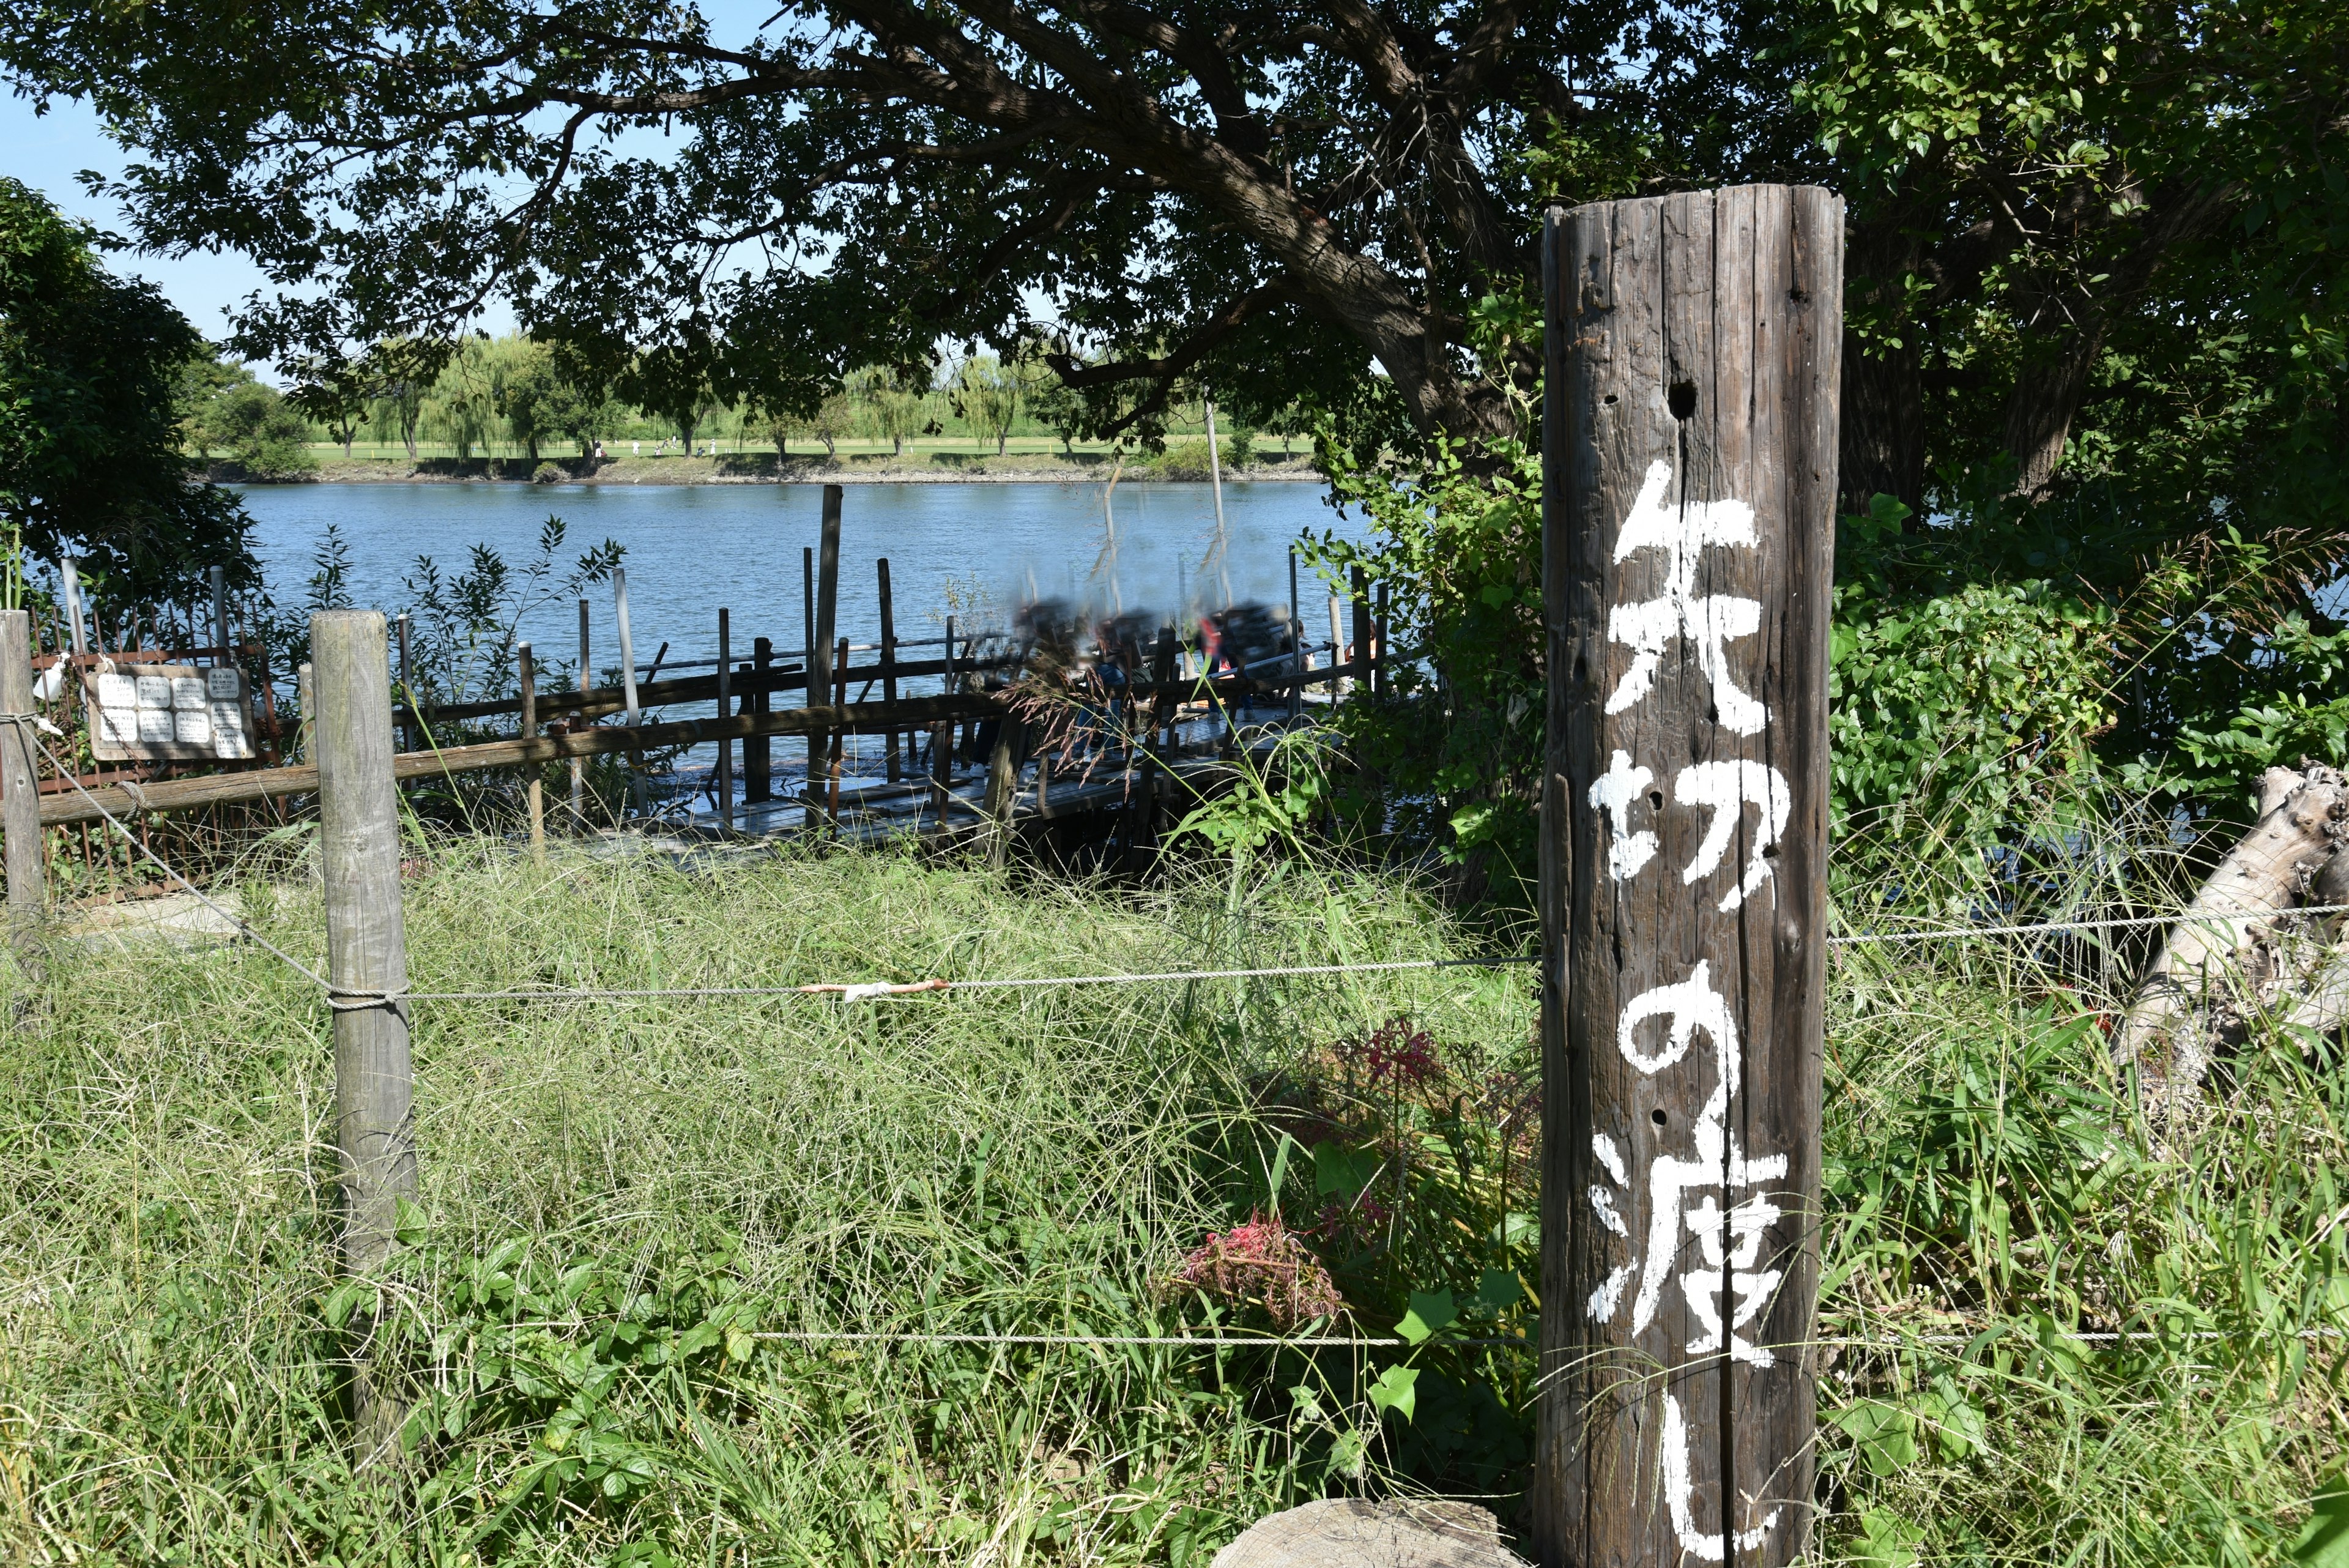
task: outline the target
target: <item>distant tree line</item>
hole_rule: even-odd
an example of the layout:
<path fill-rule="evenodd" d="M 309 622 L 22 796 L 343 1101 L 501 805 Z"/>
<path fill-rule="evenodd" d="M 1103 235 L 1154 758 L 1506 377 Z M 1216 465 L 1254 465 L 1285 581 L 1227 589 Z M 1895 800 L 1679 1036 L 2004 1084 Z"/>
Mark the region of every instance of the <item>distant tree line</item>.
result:
<path fill-rule="evenodd" d="M 500 337 L 472 336 L 439 345 L 388 341 L 349 365 L 281 393 L 206 344 L 193 352 L 179 372 L 175 407 L 186 450 L 202 461 L 226 460 L 255 478 L 291 478 L 316 468 L 310 444 L 330 441 L 351 457 L 359 442 L 400 448 L 415 462 L 429 449 L 465 460 L 484 456 L 584 457 L 600 441 L 659 442 L 695 452 L 709 444 L 835 455 L 843 440 L 884 444 L 901 455 L 908 440 L 957 433 L 1004 453 L 1010 437 L 1050 434 L 1069 452 L 1085 433 L 1086 407 L 1036 353 L 971 353 L 942 366 L 858 367 L 813 401 L 725 395 L 707 379 L 697 380 L 639 363 L 603 375 L 565 347 L 515 333 Z M 1148 440 L 1202 428 L 1201 389 L 1188 385 Z M 1301 418 L 1273 423 L 1274 434 L 1310 434 Z M 1244 441 L 1254 432 L 1227 424 L 1226 434 Z"/>

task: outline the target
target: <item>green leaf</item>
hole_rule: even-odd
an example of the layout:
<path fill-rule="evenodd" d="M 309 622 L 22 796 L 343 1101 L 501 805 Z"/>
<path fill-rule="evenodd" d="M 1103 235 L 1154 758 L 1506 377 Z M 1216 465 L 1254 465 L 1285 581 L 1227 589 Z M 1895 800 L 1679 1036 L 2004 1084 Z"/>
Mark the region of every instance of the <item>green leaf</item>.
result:
<path fill-rule="evenodd" d="M 729 1330 L 726 1334 L 726 1352 L 729 1358 L 737 1363 L 748 1363 L 753 1356 L 756 1345 L 751 1334 L 738 1328 Z"/>
<path fill-rule="evenodd" d="M 338 1286 L 327 1297 L 323 1307 L 323 1315 L 329 1326 L 339 1329 L 347 1323 L 359 1301 L 369 1288 L 362 1281 L 348 1281 Z"/>
<path fill-rule="evenodd" d="M 1420 1370 L 1402 1365 L 1396 1365 L 1386 1369 L 1367 1391 L 1373 1406 L 1382 1412 L 1392 1411 L 1399 1414 L 1408 1422 L 1415 1412 L 1415 1385 Z"/>
<path fill-rule="evenodd" d="M 1898 1515 L 1883 1509 L 1868 1509 L 1861 1514 L 1861 1533 L 1848 1562 L 1865 1568 L 1912 1568 L 1920 1560 L 1919 1549 L 1923 1540 L 1923 1532 Z"/>
<path fill-rule="evenodd" d="M 1506 1269 L 1488 1269 L 1483 1273 L 1475 1297 L 1476 1301 L 1489 1311 L 1497 1313 L 1516 1304 L 1522 1295 L 1522 1285 L 1516 1272 Z"/>
<path fill-rule="evenodd" d="M 1368 1184 L 1371 1173 L 1363 1168 L 1370 1161 L 1334 1142 L 1325 1141 L 1313 1146 L 1316 1196 L 1339 1196 L 1350 1200 Z"/>
<path fill-rule="evenodd" d="M 1361 1432 L 1350 1428 L 1340 1435 L 1332 1446 L 1329 1464 L 1331 1472 L 1350 1480 L 1359 1480 L 1366 1467 L 1367 1443 Z"/>
<path fill-rule="evenodd" d="M 1890 1477 L 1916 1465 L 1920 1455 L 1915 1438 L 1915 1417 L 1910 1412 L 1883 1401 L 1862 1400 L 1837 1415 L 1833 1423 L 1858 1445 L 1863 1461 L 1870 1472 L 1879 1477 Z"/>
<path fill-rule="evenodd" d="M 1419 1345 L 1456 1320 L 1456 1310 L 1452 1293 L 1447 1290 L 1432 1293 L 1412 1293 L 1408 1311 L 1396 1327 L 1396 1333 L 1413 1345 Z"/>
<path fill-rule="evenodd" d="M 2337 1469 L 2321 1482 L 2311 1502 L 2310 1518 L 2292 1550 L 2292 1561 L 2304 1568 L 2349 1568 L 2349 1468 Z"/>
<path fill-rule="evenodd" d="M 429 1218 L 423 1210 L 406 1197 L 396 1198 L 394 1234 L 397 1241 L 403 1247 L 417 1247 L 423 1243 L 429 1232 Z"/>

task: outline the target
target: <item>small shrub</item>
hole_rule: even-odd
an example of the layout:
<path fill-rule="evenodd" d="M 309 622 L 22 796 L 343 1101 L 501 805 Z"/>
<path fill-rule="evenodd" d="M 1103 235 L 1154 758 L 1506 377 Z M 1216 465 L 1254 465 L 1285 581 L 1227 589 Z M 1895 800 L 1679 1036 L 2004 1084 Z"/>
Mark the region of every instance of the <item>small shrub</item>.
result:
<path fill-rule="evenodd" d="M 535 484 L 553 484 L 564 483 L 569 477 L 559 466 L 551 462 L 540 462 L 532 472 L 531 482 Z"/>

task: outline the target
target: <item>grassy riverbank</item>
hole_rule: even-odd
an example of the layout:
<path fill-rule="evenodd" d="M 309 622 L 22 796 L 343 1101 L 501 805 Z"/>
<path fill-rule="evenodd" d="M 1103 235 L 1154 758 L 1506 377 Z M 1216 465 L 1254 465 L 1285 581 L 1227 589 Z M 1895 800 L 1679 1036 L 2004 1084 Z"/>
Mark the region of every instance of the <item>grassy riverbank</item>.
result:
<path fill-rule="evenodd" d="M 330 1075 L 324 1007 L 276 959 L 242 947 L 60 952 L 45 987 L 0 977 L 25 1021 L 0 1050 L 0 1531 L 18 1561 L 512 1563 L 1168 1563 L 1189 1568 L 1262 1511 L 1332 1488 L 1399 1486 L 1486 1494 L 1509 1516 L 1526 1451 L 1523 1358 L 1485 1348 L 1423 1347 L 1410 1417 L 1371 1393 L 1399 1355 L 762 1338 L 808 1331 L 1156 1334 L 1207 1319 L 1273 1327 L 1268 1310 L 1182 1285 L 1185 1255 L 1281 1201 L 1367 1332 L 1387 1333 L 1413 1293 L 1449 1293 L 1464 1330 L 1484 1337 L 1528 1326 L 1532 1002 L 1523 970 L 969 992 L 850 1006 L 817 999 L 418 1005 L 419 1204 L 379 1297 L 336 1291 L 328 1243 Z M 2282 1563 L 2349 1422 L 2339 1341 L 2302 1333 L 2349 1324 L 2338 1184 L 2349 1085 L 2337 1060 L 2278 1047 L 2251 1053 L 2188 1158 L 2152 1153 L 2103 1056 L 2090 997 L 1985 947 L 1840 950 L 1831 971 L 1826 1334 L 1874 1343 L 1831 1349 L 1822 1393 L 1826 1557 L 1858 1562 Z M 657 986 L 1085 973 L 1484 953 L 1510 939 L 1449 916 L 1397 877 L 1296 864 L 1140 893 L 1002 877 L 884 852 L 684 866 L 649 857 L 523 864 L 502 844 L 421 845 L 406 901 L 415 987 Z M 402 1464 L 354 1481 L 343 1449 L 336 1325 L 373 1303 L 388 1324 L 371 1353 L 417 1399 Z M 315 962 L 321 916 L 298 840 L 242 884 L 260 929 Z M 2067 1341 L 2077 1324 L 2151 1330 L 2149 1340 Z"/>

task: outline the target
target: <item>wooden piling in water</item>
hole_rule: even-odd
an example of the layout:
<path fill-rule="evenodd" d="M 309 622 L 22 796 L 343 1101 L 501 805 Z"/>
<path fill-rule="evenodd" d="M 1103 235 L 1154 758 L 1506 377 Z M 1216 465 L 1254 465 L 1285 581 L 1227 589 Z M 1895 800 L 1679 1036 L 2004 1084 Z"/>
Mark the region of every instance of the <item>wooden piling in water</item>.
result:
<path fill-rule="evenodd" d="M 1707 1563 L 1773 1568 L 1801 1559 L 1812 1515 L 1826 806 L 1826 707 L 1841 331 L 1841 202 L 1823 189 L 1752 186 L 1552 211 L 1545 227 L 1544 574 L 1548 747 L 1540 817 L 1544 1092 L 1540 1398 L 1532 1532 L 1541 1562 L 1582 1563 Z"/>
<path fill-rule="evenodd" d="M 734 829 L 733 781 L 730 738 L 719 737 L 714 780 L 718 819 L 722 831 L 730 833 Z M 717 711 L 720 719 L 732 716 L 731 692 L 730 611 L 722 606 L 718 612 Z"/>
<path fill-rule="evenodd" d="M 771 741 L 765 735 L 745 738 L 743 744 L 745 805 L 766 803 L 771 799 Z M 762 682 L 773 662 L 773 645 L 770 638 L 761 637 L 754 639 L 752 665 L 753 688 L 749 699 L 751 712 L 763 717 L 771 711 L 771 694 Z"/>
<path fill-rule="evenodd" d="M 811 700 L 832 698 L 834 683 L 833 658 L 843 490 L 838 484 L 826 484 L 823 491 L 820 545 L 815 572 L 815 602 L 812 628 L 807 691 Z M 810 733 L 807 786 L 810 808 L 806 817 L 811 829 L 822 828 L 819 814 L 830 820 L 826 774 L 832 750 L 831 738 Z"/>
<path fill-rule="evenodd" d="M 838 817 L 846 731 L 834 730 L 830 732 L 825 771 L 826 786 L 823 811 L 827 823 L 836 828 Z M 843 637 L 838 639 L 836 661 L 833 665 L 834 691 L 832 700 L 835 707 L 847 706 L 849 639 Z"/>
<path fill-rule="evenodd" d="M 413 1085 L 400 880 L 400 854 L 385 618 L 376 611 L 332 610 L 312 616 L 312 742 L 317 761 L 321 848 L 335 1065 L 335 1135 L 342 1188 L 340 1250 L 345 1272 L 363 1279 L 380 1266 L 393 1244 L 399 1199 L 417 1194 L 418 1175 L 412 1131 Z M 375 1379 L 367 1344 L 373 1326 L 371 1309 L 362 1306 L 353 1319 L 352 1393 L 357 1457 L 363 1465 L 393 1449 L 405 1414 L 397 1388 Z"/>
<path fill-rule="evenodd" d="M 518 732 L 523 739 L 534 739 L 538 733 L 535 670 L 532 645 L 526 641 L 518 644 L 516 652 L 519 691 L 522 705 Z M 530 853 L 533 861 L 543 863 L 544 857 L 543 781 L 540 769 L 533 768 L 526 782 Z"/>
<path fill-rule="evenodd" d="M 585 597 L 578 600 L 578 663 L 576 681 L 578 691 L 583 693 L 592 691 L 590 659 L 590 602 Z M 574 832 L 584 832 L 587 823 L 585 812 L 584 759 L 574 756 L 569 760 L 569 803 Z"/>
<path fill-rule="evenodd" d="M 885 710 L 894 711 L 897 701 L 897 683 L 893 601 L 889 559 L 882 556 L 877 561 L 880 628 L 880 666 Z M 885 740 L 885 778 L 891 784 L 903 781 L 899 732 L 892 727 Z"/>

